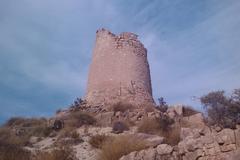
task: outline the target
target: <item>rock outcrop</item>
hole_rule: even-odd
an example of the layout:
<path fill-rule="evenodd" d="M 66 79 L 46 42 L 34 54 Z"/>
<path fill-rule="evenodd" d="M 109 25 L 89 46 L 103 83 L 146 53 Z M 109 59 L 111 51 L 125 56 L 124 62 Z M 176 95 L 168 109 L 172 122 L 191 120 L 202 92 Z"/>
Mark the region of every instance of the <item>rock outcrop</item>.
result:
<path fill-rule="evenodd" d="M 240 128 L 234 130 L 230 129 L 224 129 L 218 132 L 207 127 L 200 129 L 192 129 L 182 128 L 181 136 L 183 139 L 179 142 L 177 146 L 171 146 L 167 144 L 161 144 L 154 148 L 150 148 L 137 152 L 133 152 L 127 155 L 123 156 L 120 160 L 229 160 L 239 160 L 239 154 L 240 146 L 239 142 L 240 136 Z"/>

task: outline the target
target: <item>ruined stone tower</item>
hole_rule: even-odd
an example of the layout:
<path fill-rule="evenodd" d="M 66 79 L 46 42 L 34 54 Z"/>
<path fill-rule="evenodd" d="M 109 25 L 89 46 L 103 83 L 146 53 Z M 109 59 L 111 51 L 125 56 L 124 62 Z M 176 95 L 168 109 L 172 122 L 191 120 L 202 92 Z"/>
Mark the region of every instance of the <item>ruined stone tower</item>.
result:
<path fill-rule="evenodd" d="M 95 46 L 93 51 L 93 55 L 88 78 L 87 91 L 85 99 L 87 100 L 87 102 L 93 105 L 108 104 L 113 104 L 122 101 L 127 103 L 131 103 L 135 105 L 150 104 L 154 103 L 152 96 L 151 80 L 150 75 L 149 65 L 147 59 L 147 51 L 144 47 L 142 43 L 137 39 L 137 35 L 130 33 L 126 32 L 116 35 L 105 29 L 101 29 L 97 31 Z"/>

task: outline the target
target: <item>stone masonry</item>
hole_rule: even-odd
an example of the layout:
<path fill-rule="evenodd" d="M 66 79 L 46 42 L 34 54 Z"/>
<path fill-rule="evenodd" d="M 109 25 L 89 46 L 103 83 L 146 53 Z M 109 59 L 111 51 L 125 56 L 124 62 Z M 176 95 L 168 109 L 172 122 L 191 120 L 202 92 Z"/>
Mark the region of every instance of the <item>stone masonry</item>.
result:
<path fill-rule="evenodd" d="M 116 103 L 122 101 L 126 103 L 131 103 L 135 105 L 150 104 L 154 104 L 154 101 L 152 97 L 152 89 L 151 84 L 150 71 L 148 62 L 147 57 L 147 51 L 144 47 L 142 43 L 137 39 L 137 35 L 132 33 L 126 32 L 116 35 L 105 29 L 99 29 L 97 33 L 95 45 L 93 52 L 92 62 L 90 66 L 90 69 L 88 77 L 87 92 L 85 98 L 89 104 L 94 105 L 107 105 Z"/>

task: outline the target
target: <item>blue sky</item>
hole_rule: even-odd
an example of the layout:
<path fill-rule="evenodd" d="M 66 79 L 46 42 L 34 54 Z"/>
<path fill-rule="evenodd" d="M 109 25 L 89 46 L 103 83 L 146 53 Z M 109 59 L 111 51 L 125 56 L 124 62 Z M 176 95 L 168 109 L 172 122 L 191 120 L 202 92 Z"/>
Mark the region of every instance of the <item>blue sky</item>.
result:
<path fill-rule="evenodd" d="M 95 33 L 97 29 L 104 27 L 115 33 L 129 31 L 138 34 L 148 51 L 148 58 L 150 64 L 154 98 L 164 96 L 169 104 L 190 104 L 199 109 L 199 102 L 191 100 L 191 96 L 200 96 L 210 91 L 222 89 L 229 91 L 240 86 L 240 0 L 234 0 L 146 0 L 58 0 L 0 0 L 0 105 L 1 109 L 0 116 L 0 123 L 12 116 L 50 116 L 59 108 L 67 107 L 75 98 L 84 96 L 86 85 L 88 69 L 95 40 Z"/>

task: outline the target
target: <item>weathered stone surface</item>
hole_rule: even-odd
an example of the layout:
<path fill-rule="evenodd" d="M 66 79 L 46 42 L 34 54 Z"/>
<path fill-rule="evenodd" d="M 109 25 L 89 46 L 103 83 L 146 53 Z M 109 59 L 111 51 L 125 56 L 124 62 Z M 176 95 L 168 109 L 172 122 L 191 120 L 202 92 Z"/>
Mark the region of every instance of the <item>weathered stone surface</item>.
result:
<path fill-rule="evenodd" d="M 221 127 L 217 126 L 214 127 L 214 128 L 216 132 L 219 132 L 223 129 Z"/>
<path fill-rule="evenodd" d="M 149 148 L 149 149 L 138 151 L 140 152 L 131 152 L 131 153 L 120 158 L 120 160 L 156 160 L 156 150 L 152 148 Z"/>
<path fill-rule="evenodd" d="M 150 74 L 149 65 L 147 59 L 147 51 L 144 47 L 142 43 L 138 40 L 135 34 L 126 32 L 116 35 L 105 29 L 101 29 L 97 31 L 95 47 L 93 51 L 93 56 L 88 77 L 87 90 L 86 99 L 88 103 L 93 105 L 106 104 L 113 104 L 117 102 L 122 101 L 138 105 L 145 104 L 155 104 L 152 95 L 152 91 Z"/>
<path fill-rule="evenodd" d="M 185 128 L 181 128 L 180 138 L 183 140 L 184 139 L 187 137 L 191 136 L 191 137 L 195 138 L 199 138 L 200 136 L 200 130 L 198 129 Z"/>
<path fill-rule="evenodd" d="M 186 117 L 183 118 L 183 122 L 188 126 L 191 128 L 201 128 L 205 127 L 204 118 L 202 113 L 199 113 Z"/>
<path fill-rule="evenodd" d="M 211 131 L 209 127 L 205 126 L 204 126 L 200 128 L 199 132 L 201 136 L 203 136 L 211 134 Z"/>
<path fill-rule="evenodd" d="M 180 155 L 181 154 L 189 152 L 192 152 L 196 150 L 196 149 L 200 149 L 203 148 L 203 145 L 201 141 L 199 140 L 201 139 L 195 139 L 192 137 L 186 137 L 188 138 L 184 139 L 184 141 L 179 142 L 178 146 L 179 150 Z"/>
<path fill-rule="evenodd" d="M 229 160 L 236 160 L 240 159 L 240 149 L 238 149 L 234 151 L 230 156 Z"/>
<path fill-rule="evenodd" d="M 173 150 L 173 147 L 167 144 L 160 144 L 162 145 L 158 145 L 156 149 L 157 153 L 160 155 L 162 155 L 171 154 Z"/>
<path fill-rule="evenodd" d="M 239 160 L 235 158 L 239 158 L 239 151 L 236 149 L 239 149 L 235 142 L 237 142 L 234 138 L 234 133 L 238 132 L 238 130 L 224 129 L 219 132 L 214 131 L 212 132 L 209 130 L 203 134 L 196 136 L 193 135 L 202 131 L 202 129 L 188 130 L 184 130 L 188 132 L 183 140 L 178 143 L 178 145 L 173 147 L 167 144 L 159 144 L 156 148 L 152 148 L 148 150 L 144 150 L 139 152 L 134 152 L 126 156 L 125 155 L 125 160 L 129 159 L 132 160 L 143 160 L 147 159 L 156 160 L 228 160 L 226 159 L 235 160 Z M 149 156 L 148 154 L 149 151 Z"/>
<path fill-rule="evenodd" d="M 220 148 L 222 152 L 226 152 L 234 150 L 236 150 L 236 145 L 234 144 L 230 144 L 226 145 L 220 146 Z"/>
<path fill-rule="evenodd" d="M 240 128 L 239 128 L 234 131 L 235 135 L 236 142 L 236 146 L 240 148 Z"/>
<path fill-rule="evenodd" d="M 235 135 L 233 130 L 229 129 L 223 129 L 221 132 L 217 133 L 216 137 L 216 141 L 219 143 L 217 144 L 224 145 L 222 144 L 226 145 L 236 143 L 235 139 Z"/>
<path fill-rule="evenodd" d="M 114 116 L 114 112 L 106 112 L 104 113 L 100 113 L 95 117 L 97 121 L 98 125 L 103 126 L 110 126 L 112 123 L 112 117 Z"/>
<path fill-rule="evenodd" d="M 76 151 L 76 156 L 78 160 L 95 160 L 97 159 L 99 150 L 97 149 L 92 148 L 90 144 L 86 142 L 82 142 L 84 143 L 81 143 L 73 147 L 74 151 Z"/>
<path fill-rule="evenodd" d="M 214 136 L 210 134 L 202 137 L 201 137 L 200 141 L 208 148 L 214 147 L 213 146 L 214 140 Z"/>
<path fill-rule="evenodd" d="M 194 160 L 198 159 L 198 158 L 203 156 L 204 154 L 203 150 L 201 149 L 197 149 L 196 151 L 192 152 L 187 152 L 183 158 L 183 160 Z"/>
<path fill-rule="evenodd" d="M 32 143 L 37 143 L 39 138 L 39 137 L 32 136 L 31 138 L 30 136 L 29 143 L 34 144 Z"/>

